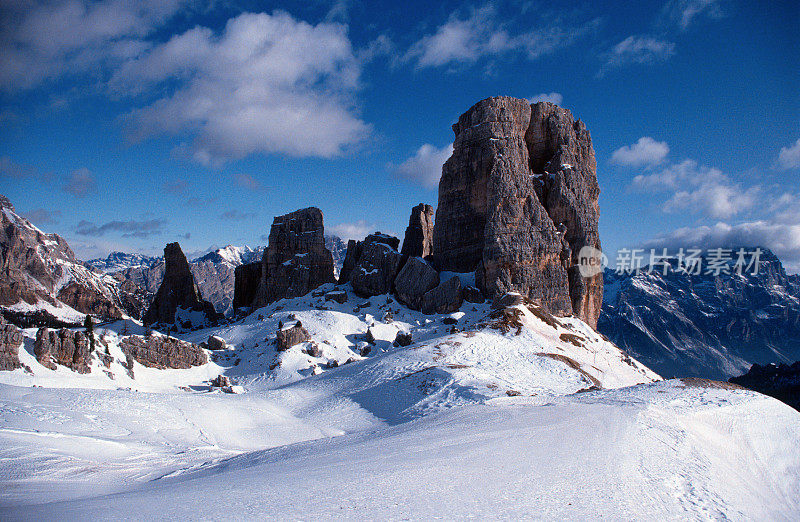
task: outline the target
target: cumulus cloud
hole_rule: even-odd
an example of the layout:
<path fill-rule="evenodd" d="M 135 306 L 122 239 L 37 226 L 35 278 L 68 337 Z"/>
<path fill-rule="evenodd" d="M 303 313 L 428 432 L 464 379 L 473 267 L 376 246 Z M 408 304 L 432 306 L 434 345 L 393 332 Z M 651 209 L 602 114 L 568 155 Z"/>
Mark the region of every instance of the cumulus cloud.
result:
<path fill-rule="evenodd" d="M 83 236 L 90 236 L 97 237 L 102 236 L 108 233 L 120 233 L 122 238 L 146 238 L 155 235 L 159 235 L 163 233 L 166 221 L 162 219 L 154 219 L 152 220 L 138 221 L 134 220 L 122 221 L 111 221 L 101 225 L 96 225 L 95 223 L 84 220 L 80 221 L 76 228 L 76 233 Z"/>
<path fill-rule="evenodd" d="M 225 220 L 232 221 L 246 221 L 255 218 L 255 213 L 246 212 L 242 212 L 238 210 L 234 209 L 225 212 L 220 215 L 220 218 Z"/>
<path fill-rule="evenodd" d="M 559 105 L 563 102 L 563 97 L 560 93 L 554 92 L 549 93 L 541 93 L 527 99 L 529 103 L 534 104 L 538 102 L 550 102 Z"/>
<path fill-rule="evenodd" d="M 361 240 L 367 235 L 375 230 L 375 225 L 362 219 L 354 222 L 342 223 L 325 228 L 335 235 L 346 241 L 350 239 Z"/>
<path fill-rule="evenodd" d="M 548 25 L 526 32 L 512 33 L 498 21 L 495 8 L 490 4 L 479 9 L 474 9 L 465 17 L 456 12 L 451 15 L 446 23 L 439 26 L 433 33 L 424 36 L 410 47 L 404 57 L 405 61 L 415 61 L 418 67 L 436 67 L 456 63 L 472 63 L 483 57 L 500 55 L 511 52 L 523 54 L 532 60 L 569 45 L 595 28 L 598 24 L 597 20 L 574 26 Z"/>
<path fill-rule="evenodd" d="M 437 186 L 442 172 L 442 167 L 445 162 L 453 153 L 453 146 L 450 144 L 440 149 L 430 144 L 424 144 L 417 150 L 413 156 L 407 159 L 395 168 L 395 174 L 405 179 L 421 185 L 426 188 L 433 188 Z"/>
<path fill-rule="evenodd" d="M 671 42 L 655 38 L 650 36 L 636 35 L 632 35 L 615 45 L 606 55 L 606 67 L 619 67 L 631 64 L 648 64 L 668 60 L 675 52 L 675 44 Z"/>
<path fill-rule="evenodd" d="M 3 2 L 0 6 L 0 17 L 4 22 L 0 27 L 0 90 L 15 91 L 36 87 L 48 80 L 58 79 L 63 76 L 89 73 L 95 76 L 97 68 L 129 58 L 141 52 L 149 45 L 142 39 L 155 30 L 189 2 L 181 0 L 104 0 L 100 1 L 80 0 L 47 0 L 27 2 Z"/>
<path fill-rule="evenodd" d="M 729 218 L 746 210 L 753 208 L 762 189 L 757 186 L 746 188 L 732 180 L 720 170 L 699 165 L 693 160 L 686 160 L 680 163 L 672 164 L 653 174 L 638 175 L 633 179 L 632 187 L 642 191 L 652 191 L 673 192 L 672 196 L 664 203 L 663 208 L 667 213 L 685 210 L 703 213 L 713 218 L 720 219 Z"/>
<path fill-rule="evenodd" d="M 191 147 L 194 160 L 203 164 L 216 165 L 254 153 L 280 153 L 296 156 L 334 157 L 370 134 L 370 127 L 356 114 L 353 97 L 359 86 L 361 63 L 354 53 L 344 25 L 325 22 L 313 25 L 295 19 L 287 13 L 277 12 L 271 15 L 245 13 L 229 20 L 220 35 L 200 26 L 175 36 L 122 66 L 109 81 L 109 89 L 123 97 L 169 85 L 169 94 L 131 112 L 124 119 L 133 140 L 164 134 L 188 134 L 194 138 Z"/>
<path fill-rule="evenodd" d="M 787 147 L 781 147 L 778 158 L 778 166 L 782 169 L 787 170 L 789 169 L 800 168 L 800 138 L 795 143 Z"/>
<path fill-rule="evenodd" d="M 62 214 L 61 211 L 55 210 L 49 210 L 41 208 L 37 208 L 24 213 L 24 216 L 35 225 L 48 225 L 57 223 Z"/>
<path fill-rule="evenodd" d="M 701 16 L 706 16 L 712 18 L 718 18 L 722 16 L 722 11 L 719 5 L 720 0 L 671 0 L 664 6 L 664 13 L 683 30 L 686 30 L 694 20 Z"/>
<path fill-rule="evenodd" d="M 93 175 L 87 168 L 81 168 L 73 171 L 67 178 L 63 187 L 64 191 L 76 197 L 81 198 L 85 197 L 97 191 L 97 184 Z"/>
<path fill-rule="evenodd" d="M 669 152 L 669 148 L 666 142 L 659 142 L 650 137 L 641 137 L 637 142 L 629 146 L 624 146 L 614 151 L 612 155 L 611 162 L 616 164 L 636 167 L 657 165 L 662 162 L 666 157 Z"/>
<path fill-rule="evenodd" d="M 800 224 L 789 224 L 766 220 L 761 220 L 736 224 L 720 222 L 710 226 L 702 226 L 681 228 L 651 241 L 645 247 L 650 248 L 656 248 L 665 247 L 671 249 L 698 247 L 702 248 L 761 247 L 769 248 L 780 258 L 787 270 L 794 272 L 800 271 Z"/>

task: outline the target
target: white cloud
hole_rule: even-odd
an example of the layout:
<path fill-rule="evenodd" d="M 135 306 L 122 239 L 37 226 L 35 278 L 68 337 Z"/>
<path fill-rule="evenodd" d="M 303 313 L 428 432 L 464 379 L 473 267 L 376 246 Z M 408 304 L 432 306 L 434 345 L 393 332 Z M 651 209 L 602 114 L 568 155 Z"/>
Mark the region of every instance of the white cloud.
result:
<path fill-rule="evenodd" d="M 97 191 L 97 184 L 93 175 L 87 168 L 81 168 L 73 171 L 67 178 L 63 187 L 64 191 L 76 197 L 83 198 Z"/>
<path fill-rule="evenodd" d="M 719 5 L 719 0 L 672 0 L 665 5 L 664 11 L 682 30 L 686 30 L 697 17 L 704 15 L 714 18 L 718 18 L 723 15 Z"/>
<path fill-rule="evenodd" d="M 785 170 L 797 168 L 800 168 L 800 138 L 795 143 L 787 147 L 781 147 L 778 158 L 778 164 L 780 168 Z"/>
<path fill-rule="evenodd" d="M 746 210 L 753 208 L 762 190 L 759 186 L 745 188 L 734 182 L 718 169 L 701 166 L 692 160 L 686 160 L 680 163 L 672 164 L 653 174 L 639 175 L 633 179 L 632 186 L 640 191 L 658 191 L 673 192 L 672 196 L 664 203 L 663 209 L 667 212 L 675 212 L 683 210 L 702 213 L 717 219 L 729 218 Z"/>
<path fill-rule="evenodd" d="M 353 95 L 358 90 L 361 64 L 354 53 L 344 25 L 332 23 L 308 24 L 282 12 L 271 15 L 246 13 L 229 20 L 219 36 L 206 28 L 198 27 L 176 36 L 123 66 L 109 82 L 110 89 L 122 95 L 132 95 L 165 85 L 177 85 L 172 93 L 130 113 L 126 118 L 133 140 L 161 134 L 188 134 L 195 138 L 191 146 L 193 158 L 200 163 L 216 165 L 254 153 L 282 153 L 294 156 L 335 157 L 368 135 L 371 128 L 357 116 L 353 106 Z"/>
<path fill-rule="evenodd" d="M 463 17 L 456 13 L 451 14 L 447 22 L 437 28 L 434 33 L 425 36 L 411 46 L 405 56 L 406 61 L 416 61 L 418 67 L 436 67 L 456 63 L 473 63 L 482 57 L 498 55 L 510 52 L 522 53 L 532 60 L 567 46 L 596 27 L 598 22 L 594 20 L 579 26 L 565 27 L 558 25 L 548 25 L 530 31 L 513 34 L 497 20 L 496 11 L 490 3 L 481 8 L 472 10 L 468 17 Z"/>
<path fill-rule="evenodd" d="M 362 219 L 355 222 L 337 224 L 326 228 L 326 231 L 330 232 L 346 241 L 350 239 L 360 240 L 366 237 L 371 232 L 375 231 L 375 225 L 368 222 Z"/>
<path fill-rule="evenodd" d="M 446 160 L 452 155 L 453 149 L 452 143 L 440 149 L 430 144 L 424 144 L 418 149 L 414 155 L 406 160 L 395 168 L 395 173 L 400 177 L 421 185 L 426 188 L 433 188 L 437 186 L 442 172 L 442 167 Z"/>
<path fill-rule="evenodd" d="M 648 64 L 669 59 L 675 53 L 675 44 L 671 42 L 648 36 L 642 36 L 632 35 L 615 45 L 606 56 L 606 65 L 610 67 L 618 67 L 630 64 Z"/>
<path fill-rule="evenodd" d="M 0 89 L 14 91 L 35 87 L 50 79 L 86 73 L 97 74 L 97 67 L 138 55 L 147 45 L 143 39 L 190 2 L 182 0 L 56 0 L 12 3 L 4 2 L 0 8 L 0 17 L 4 22 L 0 28 Z"/>
<path fill-rule="evenodd" d="M 538 102 L 548 102 L 553 103 L 557 105 L 561 104 L 563 100 L 563 96 L 559 93 L 555 92 L 549 93 L 541 93 L 527 99 L 529 103 L 534 104 Z"/>
<path fill-rule="evenodd" d="M 787 270 L 794 272 L 800 271 L 800 224 L 788 224 L 765 220 L 734 224 L 719 222 L 711 226 L 688 227 L 678 229 L 665 236 L 654 239 L 646 245 L 648 248 L 665 247 L 670 249 L 700 247 L 700 248 L 731 247 L 755 247 L 759 246 L 768 248 L 780 258 Z"/>
<path fill-rule="evenodd" d="M 662 162 L 666 157 L 669 152 L 669 148 L 666 142 L 659 142 L 650 137 L 641 137 L 637 142 L 629 146 L 624 146 L 614 151 L 610 162 L 621 165 L 639 167 L 647 165 L 655 165 Z"/>

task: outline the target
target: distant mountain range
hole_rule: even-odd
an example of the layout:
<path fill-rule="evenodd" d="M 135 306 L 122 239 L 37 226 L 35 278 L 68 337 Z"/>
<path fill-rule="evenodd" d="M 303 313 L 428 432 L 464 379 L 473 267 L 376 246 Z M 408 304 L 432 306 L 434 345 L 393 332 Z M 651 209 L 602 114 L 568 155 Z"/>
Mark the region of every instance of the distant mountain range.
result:
<path fill-rule="evenodd" d="M 666 275 L 659 270 L 622 275 L 606 269 L 603 311 L 597 329 L 620 347 L 664 377 L 700 377 L 724 380 L 748 371 L 752 364 L 791 363 L 800 359 L 800 276 L 787 274 L 778 258 L 770 250 L 762 249 L 760 266 L 757 275 L 745 272 L 741 275 L 730 273 L 690 275 L 678 270 L 674 261 L 669 264 Z"/>

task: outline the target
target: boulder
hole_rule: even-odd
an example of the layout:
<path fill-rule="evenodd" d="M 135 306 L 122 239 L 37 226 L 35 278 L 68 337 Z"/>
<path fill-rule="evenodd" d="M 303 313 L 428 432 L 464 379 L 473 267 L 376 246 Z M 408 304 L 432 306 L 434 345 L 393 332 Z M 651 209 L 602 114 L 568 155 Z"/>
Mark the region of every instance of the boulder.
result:
<path fill-rule="evenodd" d="M 477 288 L 473 286 L 466 286 L 463 290 L 463 296 L 465 301 L 467 302 L 480 304 L 484 303 L 485 299 L 482 292 Z"/>
<path fill-rule="evenodd" d="M 499 296 L 495 297 L 492 304 L 492 309 L 503 309 L 509 307 L 516 306 L 524 304 L 525 300 L 524 296 L 518 293 L 513 292 L 509 292 Z"/>
<path fill-rule="evenodd" d="M 274 218 L 269 235 L 269 243 L 262 260 L 262 275 L 253 307 L 260 307 L 281 299 L 303 296 L 325 283 L 335 282 L 332 253 L 325 246 L 323 215 L 319 208 L 310 207 Z"/>
<path fill-rule="evenodd" d="M 439 285 L 440 280 L 438 272 L 425 261 L 419 257 L 410 257 L 403 266 L 394 281 L 396 295 L 398 300 L 412 309 L 419 310 L 421 306 L 421 301 L 424 294 Z"/>
<path fill-rule="evenodd" d="M 413 340 L 411 332 L 406 332 L 398 331 L 398 332 L 393 343 L 395 347 L 401 346 L 403 347 L 408 346 L 413 343 Z"/>
<path fill-rule="evenodd" d="M 443 166 L 433 243 L 435 264 L 439 270 L 459 272 L 475 271 L 477 288 L 489 299 L 513 290 L 541 303 L 550 312 L 561 315 L 576 314 L 594 328 L 602 301 L 602 273 L 583 278 L 577 267 L 578 254 L 584 246 L 600 249 L 598 230 L 598 188 L 594 154 L 588 130 L 582 122 L 574 120 L 570 112 L 548 102 L 540 102 L 531 107 L 525 100 L 497 96 L 479 102 L 462 115 L 453 127 L 455 137 L 453 154 Z"/>
<path fill-rule="evenodd" d="M 51 330 L 47 328 L 40 328 L 37 332 L 34 347 L 34 353 L 39 363 L 50 369 L 55 370 L 57 364 L 65 366 L 79 373 L 85 374 L 91 372 L 89 365 L 90 360 L 89 341 L 88 336 L 82 332 L 75 332 L 69 329 Z"/>
<path fill-rule="evenodd" d="M 230 380 L 227 376 L 223 375 L 219 375 L 211 381 L 211 386 L 220 388 L 227 387 L 231 385 Z"/>
<path fill-rule="evenodd" d="M 409 221 L 409 225 L 406 229 L 401 253 L 405 260 L 411 257 L 420 257 L 424 258 L 430 256 L 433 252 L 434 211 L 432 205 L 420 204 L 412 208 Z"/>
<path fill-rule="evenodd" d="M 325 301 L 334 301 L 340 304 L 342 304 L 348 301 L 348 296 L 346 292 L 341 290 L 332 291 L 325 294 Z"/>
<path fill-rule="evenodd" d="M 392 289 L 393 282 L 399 270 L 401 261 L 401 255 L 396 248 L 399 243 L 398 238 L 377 233 L 367 237 L 363 243 L 361 256 L 350 277 L 350 282 L 356 294 L 367 297 L 389 293 Z"/>
<path fill-rule="evenodd" d="M 126 355 L 129 367 L 132 367 L 131 360 L 135 360 L 144 366 L 162 369 L 185 369 L 206 364 L 208 360 L 206 353 L 200 346 L 174 338 L 160 335 L 151 335 L 146 337 L 137 335 L 124 337 L 120 343 L 121 350 Z"/>
<path fill-rule="evenodd" d="M 0 315 L 0 371 L 9 370 L 14 370 L 21 367 L 19 356 L 19 349 L 23 341 L 22 331 L 14 325 L 7 323 Z"/>
<path fill-rule="evenodd" d="M 163 280 L 153 301 L 144 316 L 143 320 L 145 324 L 175 324 L 177 308 L 201 312 L 205 315 L 206 322 L 213 324 L 217 322 L 218 316 L 212 304 L 204 300 L 195 281 L 188 262 L 179 244 L 175 242 L 166 245 L 164 249 L 165 270 Z"/>
<path fill-rule="evenodd" d="M 218 336 L 212 335 L 208 339 L 206 344 L 208 349 L 216 351 L 217 350 L 227 350 L 227 344 L 225 340 Z"/>
<path fill-rule="evenodd" d="M 305 329 L 299 321 L 290 327 L 285 327 L 277 331 L 276 338 L 276 346 L 278 351 L 285 351 L 297 344 L 308 341 L 311 339 L 309 332 Z"/>
<path fill-rule="evenodd" d="M 457 311 L 463 303 L 463 292 L 460 280 L 456 275 L 423 295 L 421 305 L 423 314 L 438 314 L 451 313 Z"/>

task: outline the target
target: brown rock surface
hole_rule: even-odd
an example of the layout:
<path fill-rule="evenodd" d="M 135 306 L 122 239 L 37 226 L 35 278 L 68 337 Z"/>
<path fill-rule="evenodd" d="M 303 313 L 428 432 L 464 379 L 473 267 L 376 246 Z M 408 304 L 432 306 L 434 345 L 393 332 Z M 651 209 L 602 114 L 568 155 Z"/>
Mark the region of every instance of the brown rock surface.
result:
<path fill-rule="evenodd" d="M 356 294 L 366 297 L 388 293 L 392 290 L 394 280 L 400 268 L 402 256 L 397 250 L 399 239 L 378 232 L 370 235 L 361 243 L 361 255 L 350 276 L 350 282 Z"/>
<path fill-rule="evenodd" d="M 395 293 L 399 301 L 413 309 L 419 310 L 421 306 L 421 301 L 424 294 L 438 285 L 440 281 L 439 274 L 425 261 L 418 257 L 410 257 L 398 274 L 395 280 Z"/>
<path fill-rule="evenodd" d="M 34 348 L 34 353 L 39 363 L 48 368 L 55 370 L 58 364 L 68 367 L 79 373 L 85 374 L 91 371 L 89 364 L 91 355 L 89 349 L 89 340 L 86 334 L 82 332 L 75 332 L 69 329 L 51 330 L 47 328 L 40 328 L 37 332 Z"/>
<path fill-rule="evenodd" d="M 250 307 L 253 303 L 256 297 L 262 274 L 262 262 L 244 264 L 235 268 L 235 278 L 233 304 L 233 310 L 245 307 Z"/>
<path fill-rule="evenodd" d="M 423 295 L 421 302 L 422 312 L 425 314 L 438 314 L 451 313 L 457 311 L 463 303 L 463 289 L 460 279 L 456 276 L 454 276 Z"/>
<path fill-rule="evenodd" d="M 290 327 L 285 327 L 277 331 L 276 338 L 277 351 L 285 351 L 297 344 L 308 341 L 311 339 L 309 332 L 304 328 L 300 322 L 298 322 Z"/>
<path fill-rule="evenodd" d="M 352 272 L 361 256 L 363 246 L 362 242 L 350 239 L 348 243 L 341 271 L 338 280 L 339 284 L 349 283 Z"/>
<path fill-rule="evenodd" d="M 420 257 L 425 258 L 431 255 L 433 251 L 434 211 L 432 205 L 420 204 L 412 208 L 411 214 L 409 220 L 409 225 L 406 229 L 401 252 L 404 259 L 411 257 Z"/>
<path fill-rule="evenodd" d="M 19 349 L 23 341 L 22 331 L 12 324 L 6 323 L 4 319 L 0 316 L 0 371 L 8 370 L 9 371 L 21 367 L 19 356 Z"/>
<path fill-rule="evenodd" d="M 152 367 L 160 369 L 187 369 L 193 366 L 199 366 L 207 363 L 208 359 L 204 350 L 198 345 L 170 337 L 154 334 L 147 337 L 136 335 L 124 337 L 120 343 L 120 348 L 128 359 L 132 359 L 147 367 Z"/>
<path fill-rule="evenodd" d="M 577 255 L 583 246 L 601 247 L 597 230 L 599 193 L 594 155 L 588 131 L 582 121 L 575 122 L 570 112 L 545 101 L 531 106 L 524 100 L 504 97 L 482 100 L 461 116 L 453 128 L 455 135 L 454 152 L 443 167 L 434 235 L 435 262 L 438 269 L 460 272 L 475 271 L 477 287 L 490 298 L 513 290 L 540 303 L 552 313 L 565 315 L 574 313 L 595 327 L 602 302 L 602 272 L 592 278 L 582 278 L 576 269 Z"/>
<path fill-rule="evenodd" d="M 301 297 L 323 284 L 335 281 L 332 255 L 325 245 L 323 215 L 319 208 L 309 207 L 275 218 L 269 234 L 269 244 L 263 255 L 261 280 L 253 306 L 260 307 L 283 298 Z"/>
<path fill-rule="evenodd" d="M 164 249 L 165 269 L 164 278 L 154 299 L 144 316 L 143 321 L 147 324 L 159 323 L 164 324 L 174 324 L 177 308 L 181 308 L 205 313 L 206 321 L 212 323 L 217 321 L 217 315 L 213 306 L 208 302 L 203 300 L 190 268 L 189 264 L 178 243 L 169 243 Z"/>

